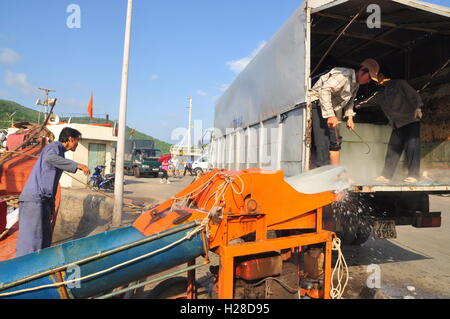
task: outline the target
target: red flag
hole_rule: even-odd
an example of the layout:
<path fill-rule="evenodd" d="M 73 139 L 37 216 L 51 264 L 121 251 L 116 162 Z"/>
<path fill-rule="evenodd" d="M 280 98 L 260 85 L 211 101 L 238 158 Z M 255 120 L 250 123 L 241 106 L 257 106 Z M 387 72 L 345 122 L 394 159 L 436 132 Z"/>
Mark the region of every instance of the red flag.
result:
<path fill-rule="evenodd" d="M 88 113 L 91 120 L 93 119 L 93 95 L 91 92 L 91 96 L 88 106 Z"/>

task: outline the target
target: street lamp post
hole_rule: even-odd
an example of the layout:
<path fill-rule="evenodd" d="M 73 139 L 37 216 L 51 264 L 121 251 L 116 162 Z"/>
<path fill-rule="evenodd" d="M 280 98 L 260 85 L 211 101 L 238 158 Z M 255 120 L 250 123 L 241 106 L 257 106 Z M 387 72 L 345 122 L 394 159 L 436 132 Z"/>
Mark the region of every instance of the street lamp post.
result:
<path fill-rule="evenodd" d="M 187 147 L 189 155 L 190 156 L 191 156 L 192 150 L 192 108 L 193 110 L 192 102 L 192 98 L 190 95 L 188 98 L 189 104 L 188 108 L 189 112 L 188 132 L 188 143 Z"/>
<path fill-rule="evenodd" d="M 122 221 L 123 199 L 124 163 L 125 142 L 126 128 L 127 94 L 128 96 L 128 73 L 129 65 L 130 43 L 132 19 L 132 8 L 133 2 L 132 0 L 128 0 L 128 4 L 125 35 L 124 51 L 122 75 L 121 94 L 120 100 L 119 123 L 118 138 L 116 160 L 115 183 L 115 197 L 113 217 L 113 226 L 117 227 L 121 226 Z"/>

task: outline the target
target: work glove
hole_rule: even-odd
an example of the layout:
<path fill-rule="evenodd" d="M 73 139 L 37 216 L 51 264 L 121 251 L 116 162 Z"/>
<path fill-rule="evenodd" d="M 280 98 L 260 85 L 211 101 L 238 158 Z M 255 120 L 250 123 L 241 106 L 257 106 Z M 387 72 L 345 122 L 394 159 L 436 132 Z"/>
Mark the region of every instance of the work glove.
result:
<path fill-rule="evenodd" d="M 415 112 L 415 118 L 419 120 L 421 120 L 423 117 L 423 113 L 421 108 L 418 108 Z"/>

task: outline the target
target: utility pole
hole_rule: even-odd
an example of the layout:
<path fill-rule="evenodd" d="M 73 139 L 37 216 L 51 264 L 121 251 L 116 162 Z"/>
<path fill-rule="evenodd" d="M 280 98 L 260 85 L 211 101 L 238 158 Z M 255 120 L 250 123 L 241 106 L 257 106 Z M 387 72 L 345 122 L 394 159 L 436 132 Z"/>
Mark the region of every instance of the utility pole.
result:
<path fill-rule="evenodd" d="M 55 99 L 49 100 L 49 93 L 51 92 L 55 92 L 57 91 L 45 88 L 39 88 L 39 90 L 41 90 L 45 92 L 46 99 L 42 102 L 39 98 L 36 102 L 36 106 L 37 105 L 45 106 L 45 114 L 44 119 L 47 117 L 48 113 L 48 106 L 54 106 L 56 103 L 57 99 Z M 38 112 L 38 124 L 40 124 L 40 112 Z"/>
<path fill-rule="evenodd" d="M 133 2 L 132 0 L 128 0 L 128 4 L 125 35 L 123 65 L 122 74 L 121 95 L 120 100 L 119 123 L 118 138 L 116 160 L 115 185 L 115 199 L 113 217 L 113 226 L 117 227 L 121 226 L 122 221 L 123 199 L 124 164 L 125 141 L 126 129 L 126 118 L 127 106 L 128 84 L 129 57 L 130 53 L 130 44 L 132 20 L 132 8 Z"/>
<path fill-rule="evenodd" d="M 188 131 L 188 150 L 189 154 L 191 154 L 192 148 L 192 110 L 192 98 L 190 95 L 188 98 L 189 104 L 188 108 L 189 112 L 189 116 Z"/>
<path fill-rule="evenodd" d="M 57 91 L 45 88 L 39 88 L 39 90 L 41 90 L 45 92 L 46 100 L 40 105 L 44 105 L 45 107 L 45 117 L 43 118 L 46 118 L 48 114 L 49 98 L 49 93 L 51 92 L 55 92 Z"/>

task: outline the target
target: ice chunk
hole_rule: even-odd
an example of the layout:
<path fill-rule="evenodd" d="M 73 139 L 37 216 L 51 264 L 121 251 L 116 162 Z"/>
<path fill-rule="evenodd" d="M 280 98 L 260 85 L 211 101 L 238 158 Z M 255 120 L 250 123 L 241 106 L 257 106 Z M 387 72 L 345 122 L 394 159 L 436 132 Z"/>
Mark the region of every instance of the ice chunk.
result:
<path fill-rule="evenodd" d="M 416 288 L 412 286 L 407 286 L 407 290 L 412 293 L 416 291 Z"/>
<path fill-rule="evenodd" d="M 336 166 L 324 166 L 292 177 L 286 178 L 286 182 L 299 192 L 305 194 L 316 194 L 331 191 L 343 191 L 350 187 L 350 183 L 343 176 L 346 170 L 342 167 Z"/>
<path fill-rule="evenodd" d="M 19 220 L 19 210 L 18 208 L 14 210 L 8 210 L 7 217 L 7 222 L 6 229 L 11 229 Z"/>

